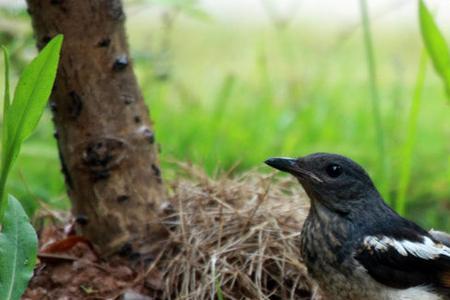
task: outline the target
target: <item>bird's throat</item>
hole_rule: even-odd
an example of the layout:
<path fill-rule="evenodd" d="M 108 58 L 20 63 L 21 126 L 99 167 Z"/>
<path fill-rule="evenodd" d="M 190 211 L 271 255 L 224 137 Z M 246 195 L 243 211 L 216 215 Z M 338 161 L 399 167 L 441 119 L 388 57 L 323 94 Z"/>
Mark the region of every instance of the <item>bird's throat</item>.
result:
<path fill-rule="evenodd" d="M 350 213 L 350 209 L 342 206 L 337 203 L 333 203 L 329 200 L 325 199 L 310 187 L 306 184 L 302 184 L 303 187 L 310 200 L 311 207 L 310 210 L 312 210 L 316 212 L 317 213 L 321 213 L 323 210 L 327 210 L 331 213 L 338 214 L 341 216 L 345 216 L 349 214 Z"/>

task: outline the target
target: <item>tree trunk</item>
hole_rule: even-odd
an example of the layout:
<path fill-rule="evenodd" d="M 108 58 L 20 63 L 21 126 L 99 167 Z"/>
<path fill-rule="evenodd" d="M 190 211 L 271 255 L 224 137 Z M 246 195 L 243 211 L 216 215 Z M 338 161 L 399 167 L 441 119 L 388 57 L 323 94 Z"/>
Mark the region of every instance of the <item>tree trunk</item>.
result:
<path fill-rule="evenodd" d="M 58 73 L 50 105 L 53 112 L 61 163 L 78 230 L 92 242 L 102 256 L 118 253 L 134 258 L 153 253 L 167 234 L 159 219 L 159 212 L 165 199 L 165 191 L 162 184 L 152 125 L 131 65 L 124 26 L 125 15 L 120 0 L 27 0 L 29 11 L 32 18 L 37 43 L 39 50 L 54 36 L 59 33 L 65 34 Z"/>

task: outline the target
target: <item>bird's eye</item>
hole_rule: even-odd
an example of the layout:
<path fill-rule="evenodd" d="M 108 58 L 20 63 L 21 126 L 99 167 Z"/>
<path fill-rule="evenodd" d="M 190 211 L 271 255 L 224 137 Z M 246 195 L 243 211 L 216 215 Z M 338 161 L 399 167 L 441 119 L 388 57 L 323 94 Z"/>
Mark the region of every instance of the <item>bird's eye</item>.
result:
<path fill-rule="evenodd" d="M 335 178 L 339 176 L 343 173 L 343 170 L 341 166 L 337 164 L 331 164 L 326 167 L 326 173 L 331 177 Z"/>

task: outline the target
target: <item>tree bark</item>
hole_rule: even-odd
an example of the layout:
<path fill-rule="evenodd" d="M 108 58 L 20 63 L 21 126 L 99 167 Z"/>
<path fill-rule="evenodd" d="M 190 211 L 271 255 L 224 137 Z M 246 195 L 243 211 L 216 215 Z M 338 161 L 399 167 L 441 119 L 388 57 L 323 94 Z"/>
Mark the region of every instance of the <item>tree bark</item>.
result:
<path fill-rule="evenodd" d="M 165 192 L 162 183 L 152 125 L 131 65 L 124 25 L 125 16 L 120 0 L 26 0 L 31 17 L 39 50 L 54 36 L 59 33 L 65 34 L 59 69 L 50 105 L 53 113 L 62 169 L 77 225 L 77 229 L 93 243 L 101 255 L 122 254 L 134 258 L 153 253 L 167 234 L 159 220 L 160 210 L 165 199 Z"/>

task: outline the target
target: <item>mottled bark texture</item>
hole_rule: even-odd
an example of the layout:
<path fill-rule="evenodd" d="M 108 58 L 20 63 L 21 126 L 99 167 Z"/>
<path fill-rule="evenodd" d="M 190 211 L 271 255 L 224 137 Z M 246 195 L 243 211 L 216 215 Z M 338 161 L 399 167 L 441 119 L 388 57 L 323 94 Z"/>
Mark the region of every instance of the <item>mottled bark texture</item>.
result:
<path fill-rule="evenodd" d="M 134 258 L 148 254 L 152 255 L 167 233 L 159 221 L 159 212 L 166 195 L 161 180 L 154 135 L 149 117 L 131 65 L 124 26 L 125 15 L 120 0 L 27 0 L 39 50 L 57 33 L 65 34 L 58 73 L 50 105 L 53 112 L 62 167 L 77 226 L 81 233 L 91 240 L 102 255 L 118 253 Z"/>

